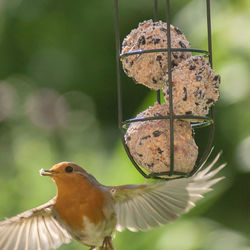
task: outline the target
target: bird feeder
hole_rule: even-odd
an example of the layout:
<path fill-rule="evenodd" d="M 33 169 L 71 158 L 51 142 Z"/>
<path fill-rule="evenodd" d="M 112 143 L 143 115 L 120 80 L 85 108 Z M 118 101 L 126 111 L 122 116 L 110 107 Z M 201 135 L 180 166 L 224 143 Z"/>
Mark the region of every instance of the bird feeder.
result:
<path fill-rule="evenodd" d="M 170 27 L 171 21 L 170 4 L 170 0 L 165 0 L 165 19 L 167 26 L 166 32 L 167 34 L 166 48 L 146 49 L 142 49 L 130 51 L 126 53 L 121 53 L 121 48 L 119 22 L 119 15 L 118 0 L 114 0 L 115 20 L 115 31 L 116 53 L 117 92 L 118 104 L 118 124 L 121 134 L 121 139 L 126 152 L 132 163 L 139 173 L 146 178 L 170 180 L 169 179 L 183 178 L 191 176 L 198 170 L 207 158 L 211 150 L 212 146 L 215 128 L 214 123 L 214 109 L 212 106 L 207 116 L 203 116 L 190 114 L 176 115 L 174 112 L 173 95 L 172 72 L 171 53 L 176 52 L 190 53 L 191 52 L 198 53 L 208 58 L 212 68 L 212 52 L 211 29 L 210 0 L 206 0 L 206 15 L 204 15 L 207 21 L 207 50 L 204 50 L 196 48 L 171 48 L 171 36 Z M 168 104 L 169 110 L 168 115 L 140 117 L 123 120 L 123 109 L 122 107 L 123 101 L 121 77 L 121 61 L 132 55 L 137 55 L 139 56 L 146 53 L 157 53 L 159 52 L 167 52 L 167 56 L 166 58 L 168 65 L 166 85 L 168 86 Z M 170 152 L 169 161 L 169 171 L 159 172 L 154 172 L 146 173 L 144 169 L 139 165 L 132 155 L 125 139 L 125 133 L 129 126 L 134 123 L 158 120 L 163 120 L 169 120 L 169 134 L 170 132 L 169 141 Z M 174 152 L 174 140 L 175 136 L 174 127 L 174 122 L 179 119 L 189 121 L 193 129 L 203 128 L 204 127 L 209 126 L 208 138 L 205 149 L 194 165 L 191 171 L 187 172 L 176 171 L 174 164 L 175 153 Z M 154 22 L 158 22 L 158 0 L 154 0 L 153 3 L 154 8 L 153 13 L 154 13 L 153 18 Z M 156 90 L 156 102 L 161 104 L 161 90 Z"/>

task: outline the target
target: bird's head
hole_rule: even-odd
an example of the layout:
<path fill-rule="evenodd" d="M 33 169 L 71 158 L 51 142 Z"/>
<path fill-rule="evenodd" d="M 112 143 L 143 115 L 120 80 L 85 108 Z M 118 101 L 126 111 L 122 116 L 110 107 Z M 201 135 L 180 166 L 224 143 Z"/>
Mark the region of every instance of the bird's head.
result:
<path fill-rule="evenodd" d="M 85 170 L 81 167 L 74 163 L 70 162 L 62 162 L 53 166 L 51 169 L 47 170 L 41 169 L 40 171 L 40 175 L 44 176 L 48 176 L 52 178 L 56 183 L 57 184 L 64 182 L 72 183 L 80 181 L 87 180 L 86 179 L 93 184 L 97 183 L 96 179 Z"/>
<path fill-rule="evenodd" d="M 40 174 L 43 176 L 48 176 L 54 179 L 60 178 L 69 179 L 73 178 L 79 175 L 83 175 L 86 174 L 86 171 L 81 167 L 74 163 L 70 162 L 62 162 L 53 166 L 51 169 L 47 170 L 42 169 L 40 170 Z"/>

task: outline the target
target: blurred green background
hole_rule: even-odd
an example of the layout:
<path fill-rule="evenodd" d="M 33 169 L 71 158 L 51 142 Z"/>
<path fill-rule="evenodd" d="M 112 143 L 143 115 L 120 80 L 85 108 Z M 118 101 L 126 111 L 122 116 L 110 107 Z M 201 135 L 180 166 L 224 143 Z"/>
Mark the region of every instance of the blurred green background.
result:
<path fill-rule="evenodd" d="M 117 107 L 115 61 L 114 18 L 113 1 L 97 0 L 86 1 L 82 0 L 69 1 L 63 0 L 0 0 L 0 191 L 0 220 L 41 204 L 45 202 L 56 194 L 56 186 L 50 179 L 39 177 L 39 168 L 49 168 L 59 161 L 73 161 L 83 166 L 103 184 L 114 185 L 145 182 L 129 161 L 121 144 L 117 123 Z M 250 0 L 212 0 L 213 57 L 214 71 L 222 76 L 221 97 L 215 108 L 216 120 L 215 148 L 213 156 L 222 149 L 224 153 L 220 161 L 229 163 L 223 173 L 227 178 L 202 200 L 196 208 L 173 223 L 148 232 L 133 233 L 128 231 L 117 233 L 114 243 L 118 250 L 132 249 L 211 250 L 243 250 L 250 249 L 250 82 Z M 205 0 L 177 0 L 172 2 L 172 23 L 182 30 L 194 48 L 207 49 L 205 6 Z M 120 30 L 122 39 L 142 21 L 153 17 L 153 1 L 131 0 L 120 0 Z M 124 118 L 131 118 L 138 112 L 153 104 L 155 95 L 143 86 L 137 85 L 122 72 Z M 207 139 L 207 129 L 200 129 L 195 136 L 202 152 Z M 65 250 L 88 249 L 75 242 L 59 248 Z M 164 20 L 164 1 L 159 1 L 160 18 Z"/>

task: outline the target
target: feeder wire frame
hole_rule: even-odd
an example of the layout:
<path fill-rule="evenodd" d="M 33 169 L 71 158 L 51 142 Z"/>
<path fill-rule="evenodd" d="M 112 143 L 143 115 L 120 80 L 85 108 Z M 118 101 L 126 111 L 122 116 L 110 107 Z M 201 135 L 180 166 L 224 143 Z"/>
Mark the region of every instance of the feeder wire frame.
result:
<path fill-rule="evenodd" d="M 208 57 L 212 69 L 212 46 L 211 23 L 211 13 L 210 0 L 206 0 L 207 33 L 208 45 L 208 51 L 199 49 L 189 48 L 171 48 L 171 40 L 170 25 L 171 21 L 170 17 L 170 0 L 166 0 L 166 11 L 165 9 L 167 28 L 167 48 L 146 50 L 139 50 L 126 53 L 120 55 L 120 41 L 119 18 L 119 11 L 118 0 L 114 0 L 114 7 L 115 15 L 114 13 L 116 56 L 117 89 L 118 109 L 118 126 L 120 131 L 122 143 L 127 154 L 131 162 L 141 175 L 146 178 L 170 180 L 187 177 L 191 176 L 196 173 L 210 154 L 212 147 L 215 129 L 214 118 L 215 120 L 214 111 L 214 107 L 211 107 L 210 112 L 210 116 L 177 115 L 173 115 L 172 82 L 171 56 L 171 52 L 175 51 L 192 52 L 201 53 Z M 168 74 L 169 96 L 169 115 L 165 116 L 137 118 L 134 118 L 123 121 L 122 104 L 122 99 L 121 76 L 120 72 L 121 66 L 121 59 L 130 55 L 148 53 L 154 53 L 156 52 L 168 52 Z M 170 119 L 170 171 L 146 174 L 136 162 L 132 156 L 128 147 L 126 144 L 124 136 L 124 128 L 132 122 L 141 122 L 149 120 L 158 120 L 161 119 Z M 185 120 L 200 119 L 204 121 L 202 122 L 192 124 L 192 127 L 197 128 L 208 126 L 210 127 L 207 144 L 203 153 L 198 163 L 193 168 L 191 172 L 187 173 L 176 171 L 174 169 L 174 119 L 181 119 Z M 154 17 L 154 21 L 158 21 L 158 0 L 154 0 L 154 9 L 153 13 Z M 156 90 L 156 96 L 157 102 L 161 104 L 160 90 Z M 169 178 L 165 177 L 169 175 Z"/>

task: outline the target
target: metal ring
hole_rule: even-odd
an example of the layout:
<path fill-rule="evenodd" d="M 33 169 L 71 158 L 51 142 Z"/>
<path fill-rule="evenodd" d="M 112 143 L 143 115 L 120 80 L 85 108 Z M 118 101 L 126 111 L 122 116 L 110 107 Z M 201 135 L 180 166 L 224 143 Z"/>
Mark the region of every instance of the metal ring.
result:
<path fill-rule="evenodd" d="M 126 57 L 133 55 L 148 53 L 166 52 L 168 52 L 168 48 L 158 48 L 160 49 L 156 49 L 142 50 L 142 49 L 129 52 L 120 54 L 120 56 L 121 60 Z M 192 48 L 170 48 L 171 52 L 189 52 L 202 53 L 206 55 L 204 56 L 208 56 L 209 54 L 209 52 L 205 50 L 198 49 Z"/>

